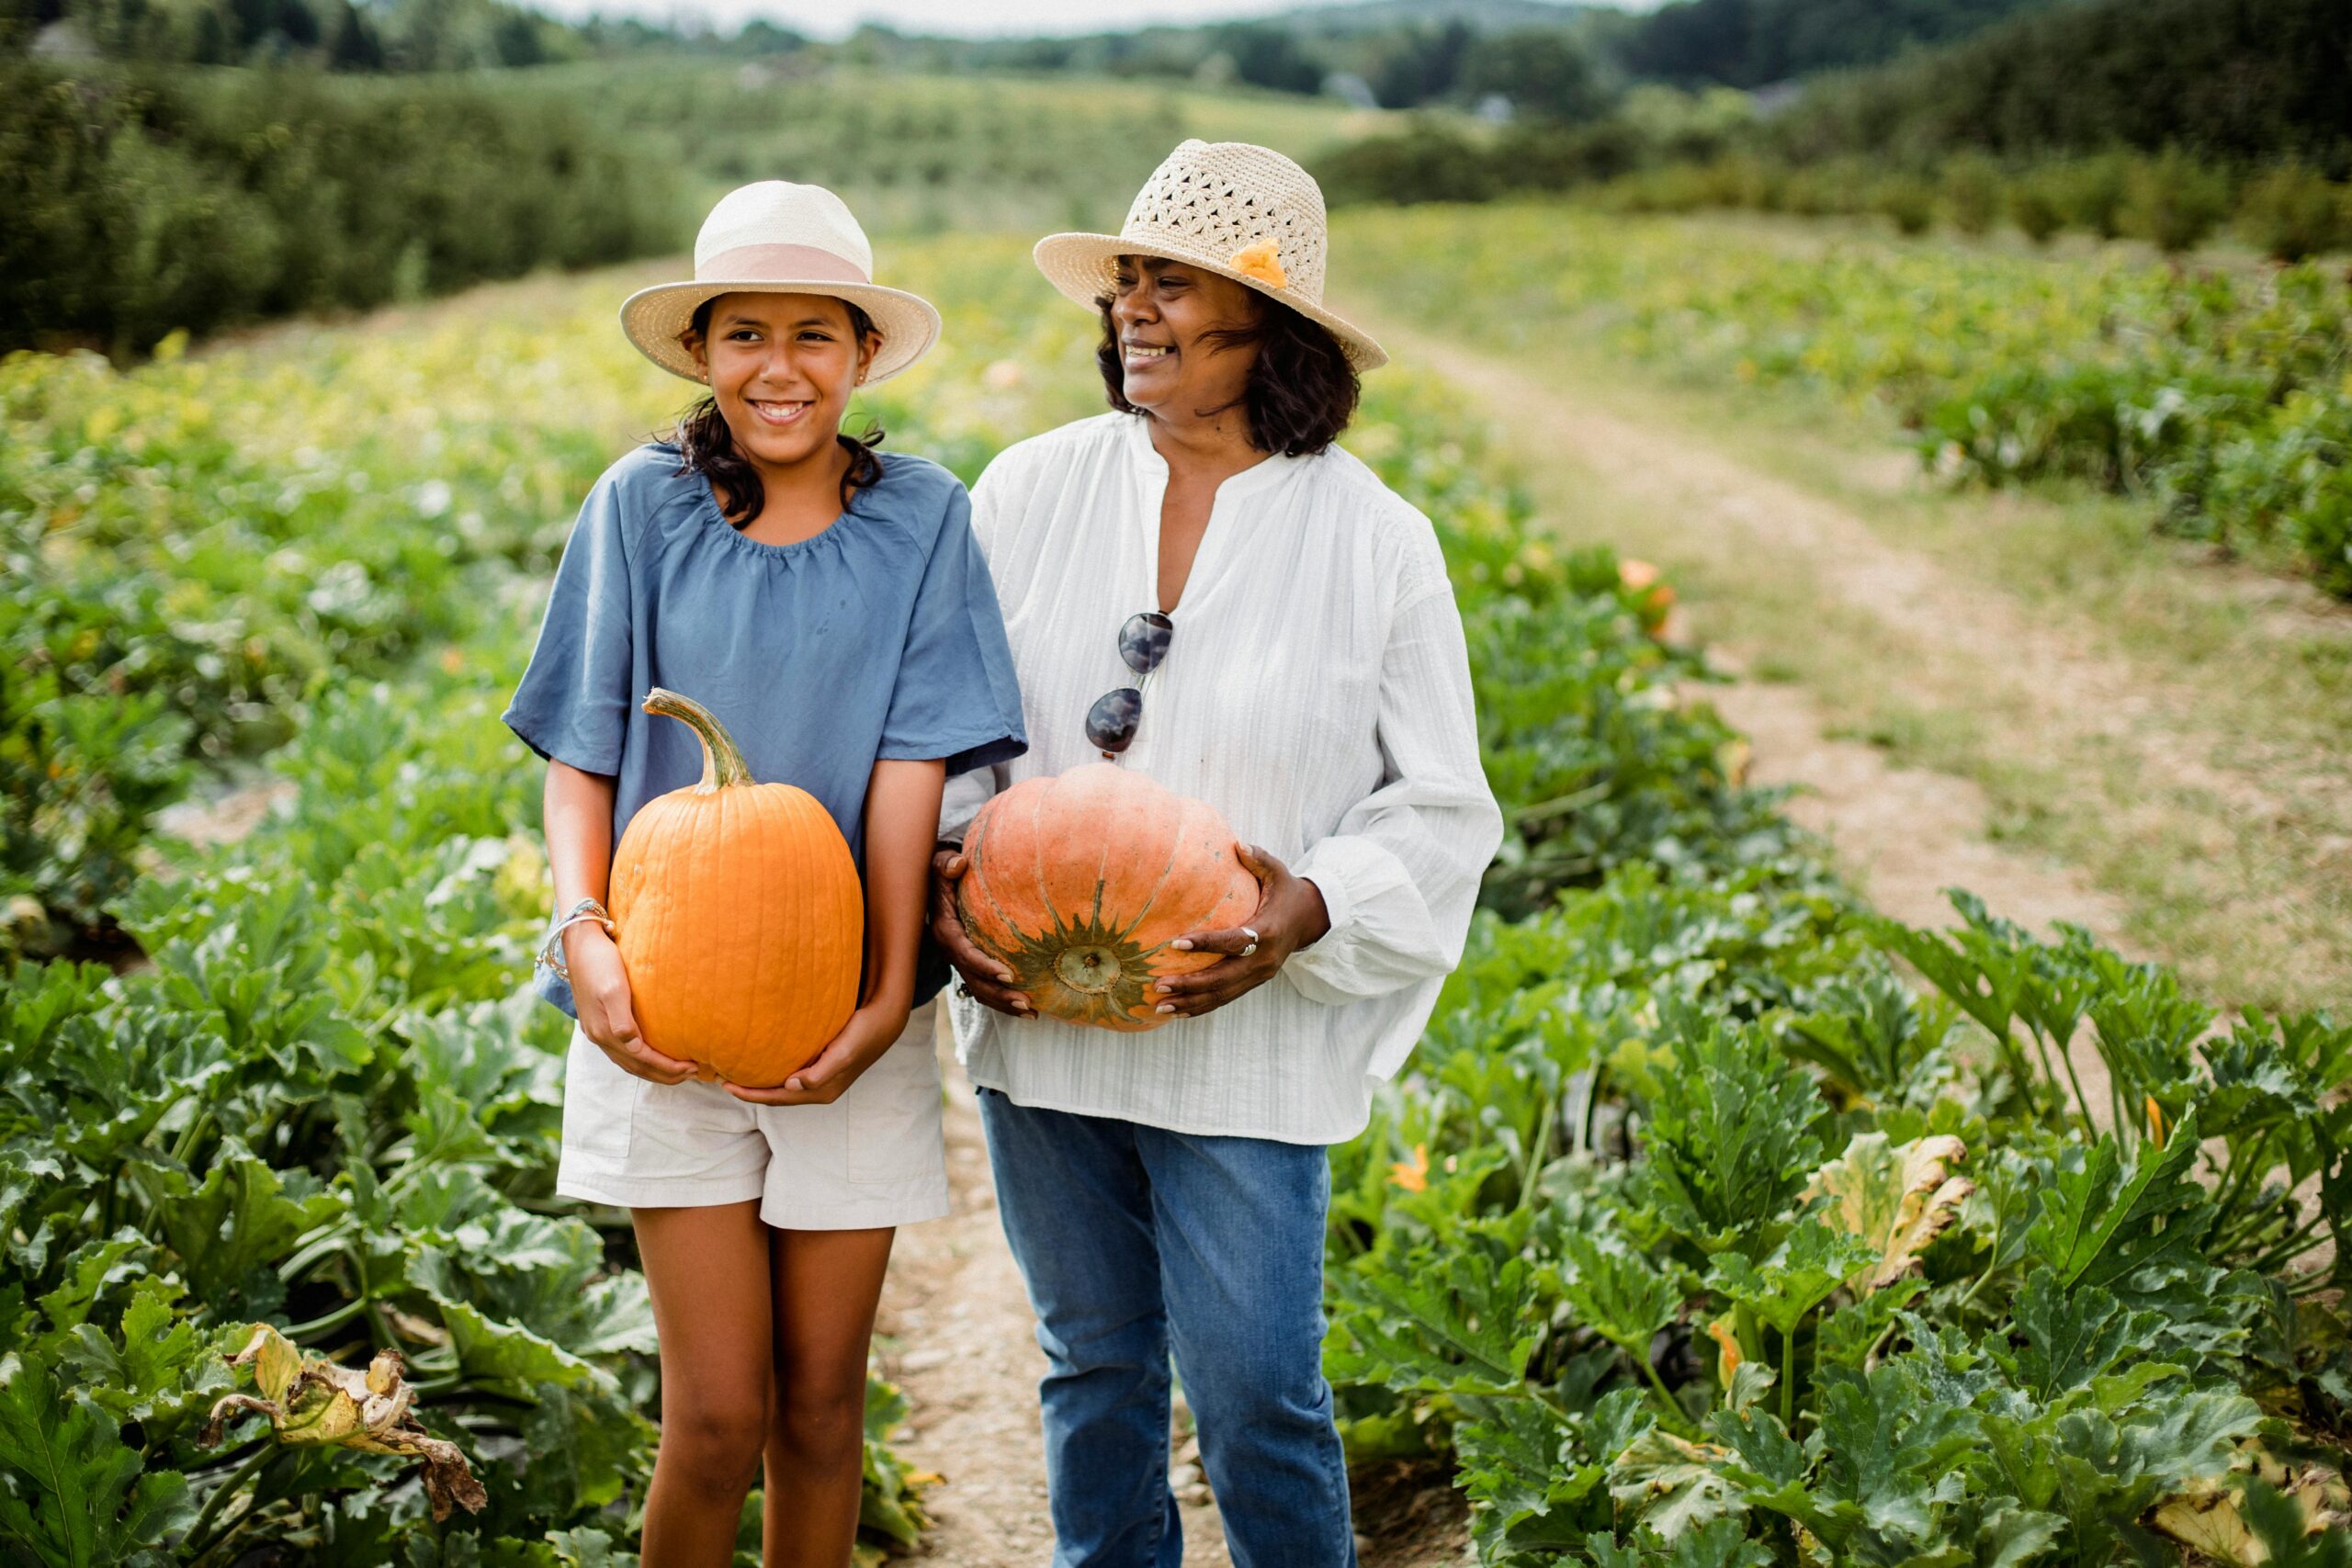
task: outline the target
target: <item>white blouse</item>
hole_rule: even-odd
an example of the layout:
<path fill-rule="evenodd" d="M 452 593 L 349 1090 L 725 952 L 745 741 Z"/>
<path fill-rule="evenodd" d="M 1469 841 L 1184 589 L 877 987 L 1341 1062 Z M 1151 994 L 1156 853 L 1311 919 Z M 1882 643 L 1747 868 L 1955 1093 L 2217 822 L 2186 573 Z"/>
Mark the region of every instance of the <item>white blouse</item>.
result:
<path fill-rule="evenodd" d="M 1216 1011 L 1131 1034 L 1008 1017 L 959 997 L 953 1010 L 958 1046 L 971 1077 L 1022 1104 L 1127 1120 L 1182 1132 L 1325 1144 L 1349 1140 L 1366 1126 L 1373 1087 L 1404 1065 L 1464 942 L 1482 874 L 1501 840 L 1501 819 L 1480 765 L 1464 637 L 1434 528 L 1352 456 L 1336 447 L 1310 458 L 1271 457 L 1223 482 L 1177 608 L 1168 654 L 1147 686 L 1136 737 L 1120 762 L 1219 809 L 1242 842 L 1260 845 L 1319 888 L 1332 922 L 1327 936 L 1293 955 L 1276 977 Z M 1140 416 L 1103 413 L 1010 447 L 975 485 L 973 522 L 1004 608 L 1031 745 L 1021 758 L 950 781 L 942 834 L 956 839 L 987 796 L 1023 778 L 1102 760 L 1082 732 L 1086 711 L 1102 693 L 1134 682 L 1115 646 L 1118 630 L 1135 612 L 1157 608 L 1158 532 L 1168 472 Z"/>

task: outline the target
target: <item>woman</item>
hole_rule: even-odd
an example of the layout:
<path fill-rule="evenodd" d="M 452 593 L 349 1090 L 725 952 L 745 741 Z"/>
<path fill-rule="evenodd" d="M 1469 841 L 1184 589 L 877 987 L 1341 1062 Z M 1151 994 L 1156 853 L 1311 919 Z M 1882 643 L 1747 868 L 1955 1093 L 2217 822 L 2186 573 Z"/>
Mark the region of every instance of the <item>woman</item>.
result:
<path fill-rule="evenodd" d="M 543 816 L 559 906 L 542 993 L 579 1021 L 567 1063 L 560 1194 L 630 1208 L 659 1333 L 662 1431 L 643 1517 L 646 1568 L 729 1564 L 745 1494 L 765 1461 L 765 1563 L 834 1568 L 848 1561 L 859 1513 L 866 1348 L 895 1227 L 947 1211 L 932 1010 L 915 977 L 927 876 L 944 778 L 1019 754 L 1023 737 L 996 602 L 957 479 L 923 458 L 883 455 L 839 430 L 854 389 L 906 369 L 936 338 L 938 313 L 919 297 L 871 284 L 871 248 L 847 207 L 822 188 L 768 181 L 730 192 L 709 215 L 695 246 L 695 280 L 640 291 L 622 308 L 627 334 L 656 365 L 709 388 L 670 442 L 642 446 L 616 462 L 590 494 L 559 567 L 540 638 L 505 720 L 548 763 Z M 823 1053 L 779 1089 L 705 1082 L 672 1042 L 641 1030 L 604 900 L 616 842 L 640 806 L 702 775 L 700 746 L 685 726 L 643 714 L 637 704 L 656 684 L 698 699 L 730 729 L 757 780 L 797 784 L 827 807 L 861 864 L 867 950 L 859 1007 Z"/>
<path fill-rule="evenodd" d="M 1354 411 L 1359 372 L 1385 362 L 1373 340 L 1320 305 L 1327 239 L 1320 191 L 1295 164 L 1264 148 L 1190 141 L 1176 150 L 1138 196 L 1121 235 L 1054 235 L 1037 246 L 1038 265 L 1064 294 L 1101 312 L 1099 361 L 1113 410 L 1006 450 L 975 486 L 975 521 L 1003 604 L 1035 751 L 951 786 L 935 873 L 931 931 L 962 976 L 956 1030 L 980 1099 L 1005 1227 L 1037 1308 L 1057 1568 L 1140 1568 L 1179 1561 L 1179 1515 L 1166 1483 L 1171 1350 L 1237 1564 L 1346 1564 L 1354 1557 L 1342 1455 L 1320 1366 L 1322 1244 L 1329 1182 L 1324 1147 L 1363 1131 L 1374 1084 L 1403 1064 L 1462 945 L 1482 872 L 1500 840 L 1500 818 L 1481 773 L 1463 631 L 1431 525 L 1333 442 Z M 1038 1019 L 956 919 L 956 835 L 990 790 L 1107 756 L 1217 807 L 1240 836 L 1263 899 L 1248 923 L 1184 939 L 1222 960 L 1161 987 L 1165 1028 L 1119 1036 Z"/>

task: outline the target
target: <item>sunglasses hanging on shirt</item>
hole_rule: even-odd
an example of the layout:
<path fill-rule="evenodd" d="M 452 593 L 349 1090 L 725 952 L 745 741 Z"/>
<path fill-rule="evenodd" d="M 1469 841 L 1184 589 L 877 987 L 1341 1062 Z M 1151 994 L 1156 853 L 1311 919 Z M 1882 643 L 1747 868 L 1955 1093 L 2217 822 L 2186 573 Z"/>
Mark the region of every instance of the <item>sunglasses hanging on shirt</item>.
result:
<path fill-rule="evenodd" d="M 1115 758 L 1132 744 L 1141 718 L 1144 688 L 1166 657 L 1172 636 L 1172 621 L 1167 614 L 1156 611 L 1135 614 L 1124 624 L 1117 637 L 1120 658 L 1138 677 L 1135 685 L 1118 687 L 1097 699 L 1087 712 L 1084 729 L 1088 740 L 1108 759 Z"/>

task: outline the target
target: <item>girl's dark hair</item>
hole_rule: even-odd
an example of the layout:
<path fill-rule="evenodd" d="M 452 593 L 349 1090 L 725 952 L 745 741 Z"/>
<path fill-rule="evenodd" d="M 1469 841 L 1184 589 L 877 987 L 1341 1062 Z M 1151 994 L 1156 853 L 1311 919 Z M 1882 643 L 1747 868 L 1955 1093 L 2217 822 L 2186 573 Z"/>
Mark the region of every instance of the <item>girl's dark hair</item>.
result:
<path fill-rule="evenodd" d="M 1246 326 L 1214 330 L 1203 334 L 1204 343 L 1218 348 L 1258 344 L 1259 353 L 1239 399 L 1225 407 L 1244 406 L 1251 443 L 1260 450 L 1294 457 L 1323 453 L 1350 423 L 1360 399 L 1360 377 L 1330 333 L 1287 304 L 1250 290 L 1259 306 L 1256 321 Z M 1127 414 L 1140 412 L 1124 395 L 1124 370 L 1112 295 L 1096 298 L 1103 332 L 1096 356 L 1111 407 Z M 1226 412 L 1223 408 L 1199 411 L 1203 416 Z"/>
<path fill-rule="evenodd" d="M 764 486 L 755 468 L 739 450 L 715 397 L 706 396 L 681 415 L 672 437 L 683 457 L 679 474 L 695 473 L 704 476 L 717 490 L 726 519 L 739 530 L 757 519 L 764 506 Z M 846 512 L 854 492 L 880 481 L 883 468 L 875 450 L 887 435 L 879 423 L 869 423 L 861 436 L 837 431 L 836 439 L 851 456 L 842 481 L 841 504 Z M 854 341 L 862 345 L 876 329 L 869 315 L 854 302 L 843 300 Z M 713 299 L 696 308 L 690 331 L 696 337 L 707 337 Z"/>

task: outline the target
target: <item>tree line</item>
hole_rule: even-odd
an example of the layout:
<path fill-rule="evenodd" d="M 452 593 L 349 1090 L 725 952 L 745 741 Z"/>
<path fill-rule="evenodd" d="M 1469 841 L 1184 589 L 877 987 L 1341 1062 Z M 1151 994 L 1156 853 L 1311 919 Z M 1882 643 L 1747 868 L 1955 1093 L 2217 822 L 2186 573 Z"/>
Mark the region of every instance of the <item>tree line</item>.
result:
<path fill-rule="evenodd" d="M 110 59 L 209 64 L 302 61 L 352 72 L 496 68 L 650 52 L 699 52 L 749 59 L 789 54 L 807 65 L 846 64 L 922 72 L 1001 72 L 1222 82 L 1304 96 L 1338 90 L 1389 108 L 1475 104 L 1499 95 L 1520 111 L 1555 118 L 1589 116 L 1623 84 L 1640 80 L 1753 85 L 1817 70 L 1885 60 L 1916 44 L 1959 37 L 2041 0 L 1682 0 L 1644 17 L 1603 6 L 1564 9 L 1555 22 L 1531 6 L 1520 20 L 1468 19 L 1433 3 L 1421 15 L 1364 26 L 1336 11 L 1234 24 L 1150 28 L 1069 38 L 955 39 L 901 33 L 886 26 L 865 26 L 842 41 L 816 40 L 761 18 L 729 32 L 630 18 L 565 23 L 512 0 L 0 0 L 0 49 L 21 48 L 55 22 L 72 23 L 73 44 Z"/>
<path fill-rule="evenodd" d="M 1825 73 L 1786 106 L 1722 90 L 1697 96 L 1643 86 L 1584 119 L 1524 120 L 1489 136 L 1433 119 L 1329 152 L 1317 168 L 1335 201 L 1471 200 L 1580 188 L 1622 205 L 1661 210 L 1726 205 L 1803 213 L 1877 213 L 1913 233 L 1942 221 L 1968 232 L 2007 220 L 2038 240 L 2064 229 L 2144 237 L 2168 250 L 2186 249 L 2229 222 L 2270 253 L 2288 258 L 2352 244 L 2352 8 L 2340 0 L 2086 0 L 2018 16 L 1971 39 L 1863 72 Z"/>

